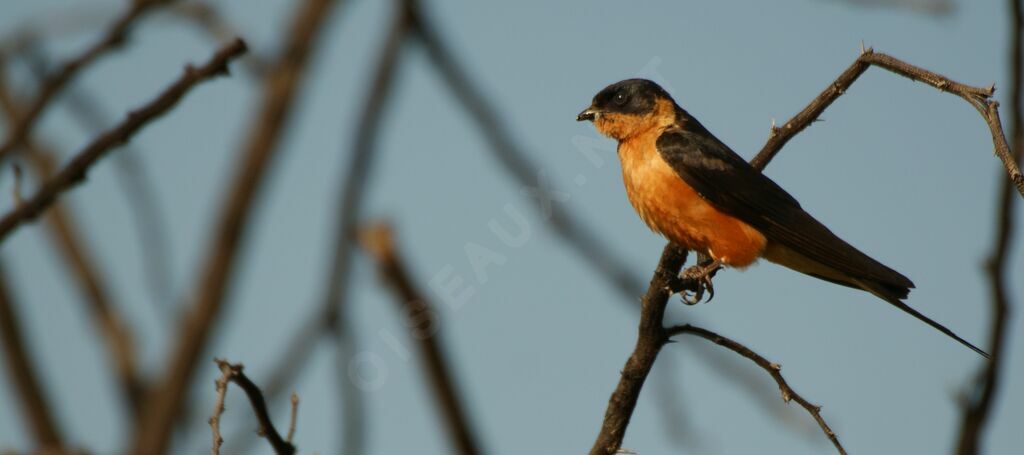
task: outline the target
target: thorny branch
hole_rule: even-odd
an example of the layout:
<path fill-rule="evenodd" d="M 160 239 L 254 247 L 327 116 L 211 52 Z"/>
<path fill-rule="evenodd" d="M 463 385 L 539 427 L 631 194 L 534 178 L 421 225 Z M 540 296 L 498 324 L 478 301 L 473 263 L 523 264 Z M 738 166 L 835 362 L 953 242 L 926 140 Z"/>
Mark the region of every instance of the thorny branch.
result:
<path fill-rule="evenodd" d="M 164 452 L 176 419 L 199 360 L 223 307 L 243 238 L 250 228 L 250 218 L 260 187 L 278 149 L 283 129 L 291 115 L 310 57 L 316 48 L 321 30 L 337 2 L 333 0 L 306 0 L 297 10 L 283 47 L 264 81 L 261 105 L 240 153 L 237 171 L 227 191 L 227 195 L 214 226 L 211 244 L 204 262 L 196 268 L 200 271 L 194 298 L 184 311 L 183 321 L 165 371 L 155 387 L 159 392 L 150 394 L 130 452 L 139 455 Z"/>
<path fill-rule="evenodd" d="M 188 66 L 182 76 L 154 99 L 137 110 L 130 112 L 124 121 L 96 138 L 49 180 L 42 185 L 32 197 L 0 219 L 0 242 L 22 224 L 35 218 L 53 203 L 59 195 L 84 180 L 87 172 L 97 161 L 116 147 L 126 142 L 137 132 L 151 121 L 168 111 L 193 87 L 200 82 L 221 74 L 226 74 L 228 61 L 244 52 L 246 48 L 244 41 L 237 40 L 218 51 L 207 63 L 199 68 Z"/>
<path fill-rule="evenodd" d="M 110 51 L 118 47 L 125 42 L 135 21 L 156 7 L 174 0 L 133 0 L 127 10 L 111 25 L 102 38 L 76 57 L 63 64 L 44 81 L 37 95 L 8 133 L 5 140 L 0 146 L 0 162 L 21 145 L 31 132 L 36 121 L 55 96 L 82 70 Z"/>
<path fill-rule="evenodd" d="M 213 433 L 213 455 L 218 455 L 220 447 L 223 442 L 219 430 L 219 424 L 220 418 L 224 411 L 224 401 L 227 389 L 227 383 L 232 382 L 239 386 L 247 395 L 259 425 L 258 434 L 265 437 L 277 455 L 293 455 L 297 450 L 290 440 L 294 429 L 293 425 L 289 431 L 288 439 L 283 439 L 270 418 L 264 397 L 258 386 L 245 375 L 241 364 L 233 364 L 221 359 L 214 359 L 222 373 L 221 378 L 216 381 L 217 397 L 213 414 L 210 419 L 210 423 Z M 293 398 L 293 403 L 297 403 L 297 398 Z M 292 420 L 294 424 L 294 413 Z"/>
<path fill-rule="evenodd" d="M 988 276 L 992 307 L 988 350 L 991 354 L 991 360 L 982 364 L 976 384 L 970 384 L 966 394 L 957 449 L 958 455 L 973 455 L 982 452 L 982 433 L 989 419 L 999 389 L 1001 375 L 1006 363 L 1005 351 L 1011 307 L 1008 285 L 1009 261 L 1015 230 L 1015 208 L 1017 201 L 1010 182 L 1003 180 L 998 189 L 999 204 L 997 213 L 995 240 L 985 270 Z M 1020 0 L 1009 0 L 1010 26 L 1009 65 L 1010 70 L 1009 119 L 1013 144 L 1013 160 L 1019 164 L 1024 154 L 1024 114 L 1022 110 L 1022 94 L 1024 55 L 1022 40 L 1024 33 L 1024 14 Z"/>
<path fill-rule="evenodd" d="M 680 334 L 689 334 L 704 338 L 729 349 L 744 357 L 749 359 L 768 372 L 776 382 L 780 390 L 784 402 L 795 401 L 811 414 L 821 429 L 830 440 L 841 455 L 847 453 L 840 443 L 837 436 L 825 421 L 820 412 L 821 407 L 811 403 L 794 391 L 781 374 L 781 366 L 766 359 L 742 344 L 706 329 L 687 324 L 666 329 L 667 336 L 671 337 Z"/>
<path fill-rule="evenodd" d="M 439 410 L 444 418 L 449 436 L 458 453 L 469 455 L 481 453 L 480 446 L 457 390 L 450 366 L 439 340 L 439 323 L 436 313 L 412 280 L 404 262 L 397 252 L 390 226 L 382 223 L 364 228 L 359 235 L 363 247 L 377 262 L 379 275 L 391 287 L 401 311 L 407 320 L 410 336 L 417 342 L 425 371 L 438 403 Z"/>
<path fill-rule="evenodd" d="M 994 85 L 987 88 L 974 87 L 957 82 L 938 74 L 910 64 L 883 53 L 876 53 L 869 47 L 832 83 L 804 109 L 780 127 L 773 126 L 767 142 L 750 163 L 756 167 L 762 168 L 772 159 L 791 138 L 809 126 L 871 66 L 878 66 L 901 76 L 930 85 L 944 92 L 956 95 L 968 102 L 981 114 L 989 128 L 993 140 L 994 152 L 1001 161 L 1008 175 L 1020 194 L 1024 197 L 1024 177 L 1013 158 L 1002 128 L 998 111 L 998 102 L 991 99 L 995 89 Z"/>

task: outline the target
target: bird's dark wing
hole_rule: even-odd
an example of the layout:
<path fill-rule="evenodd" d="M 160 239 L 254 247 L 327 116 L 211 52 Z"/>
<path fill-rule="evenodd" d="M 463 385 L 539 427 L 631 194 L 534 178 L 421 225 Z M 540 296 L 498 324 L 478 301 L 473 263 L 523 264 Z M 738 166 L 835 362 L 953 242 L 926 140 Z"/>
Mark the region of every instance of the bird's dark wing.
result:
<path fill-rule="evenodd" d="M 854 278 L 871 280 L 892 288 L 904 297 L 913 284 L 908 278 L 869 257 L 838 237 L 804 210 L 792 196 L 718 140 L 693 119 L 688 119 L 685 128 L 672 128 L 663 133 L 657 141 L 656 145 L 661 156 L 687 184 L 718 209 L 745 222 L 759 231 L 771 241 L 779 243 L 814 261 Z"/>

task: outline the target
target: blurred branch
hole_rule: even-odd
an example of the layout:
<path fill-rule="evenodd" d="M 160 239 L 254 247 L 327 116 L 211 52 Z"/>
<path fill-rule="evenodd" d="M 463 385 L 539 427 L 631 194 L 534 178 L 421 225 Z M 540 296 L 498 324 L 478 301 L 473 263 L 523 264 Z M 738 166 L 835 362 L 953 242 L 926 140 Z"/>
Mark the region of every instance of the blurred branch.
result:
<path fill-rule="evenodd" d="M 197 68 L 188 66 L 182 76 L 154 99 L 142 107 L 129 113 L 124 121 L 96 138 L 49 180 L 42 184 L 35 195 L 0 219 L 0 243 L 4 240 L 11 232 L 22 224 L 35 218 L 53 203 L 59 195 L 82 181 L 90 167 L 117 146 L 126 142 L 139 130 L 153 120 L 169 110 L 196 84 L 217 75 L 226 73 L 228 60 L 245 51 L 245 44 L 239 39 L 218 51 L 204 66 Z"/>
<path fill-rule="evenodd" d="M 399 5 L 370 79 L 369 91 L 360 110 L 348 161 L 342 169 L 336 207 L 332 258 L 319 308 L 294 336 L 267 382 L 267 397 L 272 403 L 302 370 L 323 333 L 332 334 L 337 348 L 344 351 L 353 342 L 345 314 L 345 301 L 350 282 L 357 230 L 362 210 L 368 178 L 372 173 L 372 168 L 377 149 L 378 134 L 384 111 L 392 92 L 403 43 L 409 31 L 409 18 L 407 9 Z M 344 416 L 344 453 L 362 454 L 364 417 L 360 396 L 362 392 L 349 381 L 342 381 L 346 388 L 346 402 L 342 408 Z M 339 378 L 345 377 L 344 369 L 348 359 L 339 359 Z"/>
<path fill-rule="evenodd" d="M 536 173 L 541 167 L 530 160 L 529 155 L 510 134 L 489 97 L 474 82 L 443 42 L 426 16 L 419 9 L 417 0 L 403 0 L 412 13 L 415 35 L 426 51 L 429 58 L 455 97 L 468 112 L 491 146 L 491 150 L 504 171 L 521 185 L 531 187 L 535 185 Z M 631 269 L 607 247 L 608 243 L 600 240 L 597 235 L 588 229 L 586 224 L 562 206 L 553 204 L 546 225 L 563 241 L 582 257 L 585 264 L 596 269 L 629 303 L 643 290 L 642 279 L 633 273 Z"/>
<path fill-rule="evenodd" d="M 88 48 L 81 54 L 61 65 L 50 76 L 46 78 L 36 96 L 8 132 L 4 141 L 0 146 L 0 160 L 6 157 L 26 139 L 40 115 L 58 93 L 82 70 L 94 62 L 100 57 L 124 43 L 128 36 L 134 22 L 155 7 L 175 0 L 133 0 L 130 6 L 109 28 L 100 40 Z"/>
<path fill-rule="evenodd" d="M 28 353 L 24 337 L 21 331 L 21 324 L 15 312 L 15 303 L 8 288 L 4 270 L 0 266 L 0 340 L 7 365 L 6 371 L 14 388 L 12 395 L 20 401 L 26 424 L 31 432 L 40 453 L 45 453 L 49 450 L 63 451 L 63 437 L 56 421 L 51 413 L 51 400 L 47 397 L 34 365 Z"/>
<path fill-rule="evenodd" d="M 261 105 L 237 160 L 239 164 L 215 223 L 212 240 L 204 262 L 199 268 L 199 282 L 181 328 L 163 376 L 144 413 L 139 432 L 135 436 L 131 452 L 140 455 L 163 453 L 202 352 L 206 345 L 223 306 L 242 240 L 250 226 L 250 217 L 260 187 L 278 149 L 284 127 L 292 112 L 310 57 L 315 49 L 323 25 L 337 2 L 330 0 L 308 0 L 298 5 L 283 47 L 264 81 Z"/>
<path fill-rule="evenodd" d="M 170 306 L 173 297 L 171 263 L 171 251 L 168 245 L 168 236 L 165 230 L 168 225 L 157 196 L 154 181 L 141 160 L 142 154 L 126 143 L 123 153 L 117 154 L 113 160 L 116 171 L 115 175 L 130 208 L 139 240 L 145 279 L 153 300 L 170 321 L 174 315 Z M 68 88 L 64 100 L 71 113 L 81 126 L 91 134 L 100 134 L 113 117 L 102 109 L 100 103 L 84 90 L 72 86 Z M 24 55 L 32 72 L 39 78 L 44 77 L 50 64 L 49 58 L 37 43 L 26 47 Z"/>
<path fill-rule="evenodd" d="M 956 11 L 957 5 L 953 0 L 841 0 L 844 2 L 855 6 L 866 7 L 893 8 L 900 8 L 911 11 L 938 16 L 945 16 L 951 14 Z"/>
<path fill-rule="evenodd" d="M 458 454 L 477 454 L 481 451 L 453 378 L 450 366 L 439 340 L 440 323 L 435 312 L 414 284 L 405 264 L 397 252 L 390 225 L 382 224 L 365 227 L 359 234 L 363 249 L 376 259 L 380 277 L 390 286 L 402 313 L 406 317 L 410 335 L 417 343 L 427 378 L 431 384 L 441 414 L 445 421 L 449 436 Z"/>
<path fill-rule="evenodd" d="M 839 453 L 845 455 L 846 453 L 835 434 L 820 414 L 821 407 L 810 403 L 790 387 L 781 374 L 781 366 L 768 360 L 745 346 L 737 342 L 709 330 L 686 324 L 665 329 L 667 336 L 671 337 L 680 334 L 688 334 L 701 337 L 727 348 L 744 357 L 749 359 L 768 372 L 777 383 L 781 393 L 783 401 L 787 403 L 794 400 L 811 414 L 821 429 L 833 444 Z"/>
<path fill-rule="evenodd" d="M 96 262 L 89 252 L 72 211 L 61 202 L 55 201 L 47 213 L 46 219 L 52 241 L 60 252 L 82 290 L 98 334 L 104 341 L 116 371 L 125 403 L 133 416 L 138 414 L 145 385 L 139 374 L 135 359 L 135 345 L 131 332 L 116 311 L 106 285 L 101 278 Z M 39 181 L 48 181 L 54 176 L 57 165 L 57 155 L 30 136 L 24 141 L 28 151 L 27 158 Z M 0 106 L 9 120 L 19 118 L 21 110 L 7 88 L 2 74 L 0 74 Z M 23 200 L 16 205 L 25 205 Z M 3 62 L 0 56 L 0 68 Z"/>
<path fill-rule="evenodd" d="M 218 394 L 214 412 L 210 419 L 210 424 L 214 434 L 213 449 L 213 454 L 217 455 L 222 441 L 219 432 L 219 423 L 220 417 L 224 410 L 224 401 L 228 382 L 232 382 L 239 386 L 246 393 L 258 422 L 259 426 L 257 433 L 267 439 L 277 455 L 291 455 L 296 452 L 296 448 L 290 441 L 290 431 L 288 440 L 282 438 L 272 422 L 263 395 L 258 386 L 245 375 L 241 364 L 232 364 L 224 360 L 216 359 L 215 361 L 222 373 L 222 377 L 216 381 Z"/>
<path fill-rule="evenodd" d="M 1010 182 L 1000 179 L 995 239 L 990 256 L 985 266 L 989 281 L 992 309 L 988 350 L 991 354 L 991 359 L 983 364 L 978 375 L 978 381 L 970 386 L 965 400 L 957 451 L 961 455 L 972 455 L 981 453 L 981 437 L 992 411 L 999 389 L 1002 372 L 1006 364 L 1005 348 L 1009 330 L 1010 302 L 1008 284 L 1009 260 L 1015 233 L 1015 209 L 1016 199 Z M 1024 152 L 1024 114 L 1022 110 L 1022 66 L 1024 62 L 1022 39 L 1024 32 L 1024 16 L 1020 0 L 1009 0 L 1010 26 L 1009 66 L 1010 71 L 1009 118 L 1013 143 L 1013 160 L 1019 163 Z"/>
<path fill-rule="evenodd" d="M 822 112 L 844 93 L 870 66 L 877 66 L 907 78 L 930 85 L 942 91 L 956 95 L 968 102 L 982 115 L 990 129 L 995 153 L 1002 162 L 1010 179 L 1016 187 L 1018 192 L 1024 197 L 1024 178 L 1012 155 L 1003 132 L 998 111 L 998 102 L 991 99 L 994 92 L 994 86 L 987 88 L 969 86 L 882 53 L 876 53 L 869 47 L 827 88 L 803 110 L 780 127 L 772 126 L 768 140 L 760 152 L 750 162 L 757 167 L 762 167 L 775 156 L 790 139 L 816 121 Z"/>

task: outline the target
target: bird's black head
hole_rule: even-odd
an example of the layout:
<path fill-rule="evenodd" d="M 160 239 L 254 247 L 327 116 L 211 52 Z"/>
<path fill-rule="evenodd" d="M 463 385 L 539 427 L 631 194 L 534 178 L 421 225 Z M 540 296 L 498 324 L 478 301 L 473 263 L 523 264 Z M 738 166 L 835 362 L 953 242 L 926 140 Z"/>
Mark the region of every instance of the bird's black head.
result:
<path fill-rule="evenodd" d="M 668 93 L 657 84 L 649 80 L 643 79 L 627 79 L 608 86 L 595 95 L 589 108 L 580 113 L 577 117 L 578 121 L 589 120 L 593 121 L 605 114 L 645 115 L 653 111 L 658 99 L 671 99 Z"/>
<path fill-rule="evenodd" d="M 677 106 L 666 91 L 654 82 L 644 79 L 628 79 L 610 85 L 595 95 L 590 106 L 577 116 L 578 121 L 591 120 L 600 133 L 620 141 L 656 127 L 663 127 L 675 122 Z"/>

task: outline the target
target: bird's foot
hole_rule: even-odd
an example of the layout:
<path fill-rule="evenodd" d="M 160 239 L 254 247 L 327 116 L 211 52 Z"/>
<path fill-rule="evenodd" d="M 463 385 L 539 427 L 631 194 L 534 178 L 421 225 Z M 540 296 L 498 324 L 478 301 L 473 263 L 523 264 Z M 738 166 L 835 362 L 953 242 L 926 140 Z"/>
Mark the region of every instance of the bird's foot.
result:
<path fill-rule="evenodd" d="M 721 262 L 717 260 L 712 260 L 702 255 L 698 260 L 698 264 L 685 269 L 679 276 L 679 293 L 684 304 L 690 305 L 694 305 L 702 301 L 706 291 L 708 297 L 706 302 L 710 302 L 714 296 L 714 288 L 712 280 L 715 274 L 722 266 Z"/>

